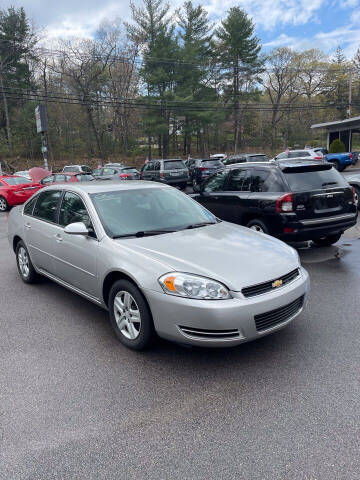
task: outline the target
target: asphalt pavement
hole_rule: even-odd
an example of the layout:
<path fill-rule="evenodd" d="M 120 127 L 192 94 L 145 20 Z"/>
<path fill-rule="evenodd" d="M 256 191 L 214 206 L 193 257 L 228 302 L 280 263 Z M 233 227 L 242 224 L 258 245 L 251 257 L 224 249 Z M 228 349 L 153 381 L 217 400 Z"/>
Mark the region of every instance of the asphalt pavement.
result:
<path fill-rule="evenodd" d="M 359 439 L 360 379 L 360 228 L 356 228 L 343 237 L 338 246 L 324 249 L 299 246 L 301 258 L 311 277 L 312 289 L 309 307 L 290 326 L 261 340 L 230 349 L 189 349 L 160 340 L 152 351 L 141 353 L 132 352 L 118 343 L 111 330 L 106 312 L 78 296 L 49 281 L 33 286 L 23 284 L 17 273 L 14 255 L 7 243 L 7 216 L 0 215 L 0 480 L 96 480 L 145 479 L 168 480 L 178 479 L 295 480 L 358 480 L 360 475 Z"/>

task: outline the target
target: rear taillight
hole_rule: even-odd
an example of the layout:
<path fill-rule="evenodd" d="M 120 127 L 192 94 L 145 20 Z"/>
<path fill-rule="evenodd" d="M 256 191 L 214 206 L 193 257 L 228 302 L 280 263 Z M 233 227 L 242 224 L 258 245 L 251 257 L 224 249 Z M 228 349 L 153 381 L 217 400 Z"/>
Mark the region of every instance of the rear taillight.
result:
<path fill-rule="evenodd" d="M 351 153 L 349 153 L 350 160 L 351 159 L 353 158 L 353 154 Z"/>
<path fill-rule="evenodd" d="M 284 195 L 277 199 L 276 204 L 276 211 L 280 213 L 293 212 L 294 208 L 293 195 L 292 193 L 288 193 Z"/>
<path fill-rule="evenodd" d="M 122 178 L 128 178 L 132 176 L 129 174 L 120 174 L 119 177 Z"/>
<path fill-rule="evenodd" d="M 208 168 L 204 167 L 199 167 L 199 170 L 204 172 L 208 172 L 210 170 Z"/>
<path fill-rule="evenodd" d="M 324 158 L 321 156 L 316 156 L 312 158 L 315 160 L 321 160 Z"/>
<path fill-rule="evenodd" d="M 359 199 L 356 191 L 354 187 L 352 187 L 353 197 L 353 203 L 356 205 L 358 205 Z"/>
<path fill-rule="evenodd" d="M 160 172 L 160 176 L 161 178 L 165 178 L 165 173 L 164 172 Z"/>

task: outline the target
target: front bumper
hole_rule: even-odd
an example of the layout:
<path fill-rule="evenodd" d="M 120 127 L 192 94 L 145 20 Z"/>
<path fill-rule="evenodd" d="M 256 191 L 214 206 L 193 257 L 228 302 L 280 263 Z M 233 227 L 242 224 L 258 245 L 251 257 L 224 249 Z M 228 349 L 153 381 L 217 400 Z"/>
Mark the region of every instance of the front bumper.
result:
<path fill-rule="evenodd" d="M 153 318 L 155 329 L 160 337 L 180 343 L 201 346 L 216 347 L 233 346 L 259 338 L 282 328 L 292 321 L 303 309 L 306 304 L 310 288 L 309 276 L 305 269 L 301 268 L 301 275 L 291 283 L 275 291 L 254 297 L 246 298 L 239 292 L 230 292 L 234 298 L 220 301 L 202 300 L 195 300 L 168 295 L 161 292 L 150 290 L 142 290 L 149 303 Z M 297 300 L 304 295 L 304 302 L 302 307 L 283 321 L 264 331 L 258 331 L 255 322 L 255 316 L 276 310 Z M 227 331 L 238 332 L 223 336 Z M 206 331 L 206 335 L 201 336 L 202 331 Z M 191 331 L 196 332 L 194 336 Z"/>

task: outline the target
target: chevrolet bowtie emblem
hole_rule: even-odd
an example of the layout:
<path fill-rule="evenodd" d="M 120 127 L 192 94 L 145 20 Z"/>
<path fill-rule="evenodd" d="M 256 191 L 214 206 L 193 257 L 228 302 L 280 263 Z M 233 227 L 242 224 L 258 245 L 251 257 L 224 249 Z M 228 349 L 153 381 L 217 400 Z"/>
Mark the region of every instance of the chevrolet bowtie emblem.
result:
<path fill-rule="evenodd" d="M 282 286 L 283 282 L 281 279 L 277 279 L 279 280 L 275 280 L 272 284 L 272 288 L 277 288 L 281 286 Z"/>

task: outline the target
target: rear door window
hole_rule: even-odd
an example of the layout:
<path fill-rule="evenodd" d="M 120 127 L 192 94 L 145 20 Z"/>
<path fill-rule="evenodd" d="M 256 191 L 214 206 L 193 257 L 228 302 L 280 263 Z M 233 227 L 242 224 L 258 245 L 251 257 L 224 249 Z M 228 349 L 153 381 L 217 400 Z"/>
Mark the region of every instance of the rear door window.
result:
<path fill-rule="evenodd" d="M 34 209 L 33 216 L 42 220 L 48 221 L 56 224 L 57 218 L 57 213 L 59 201 L 62 192 L 58 190 L 50 190 L 45 192 L 40 193 L 38 200 Z"/>
<path fill-rule="evenodd" d="M 228 181 L 226 188 L 226 190 L 231 191 L 250 191 L 250 173 L 248 169 L 232 169 L 229 174 Z"/>
<path fill-rule="evenodd" d="M 55 179 L 54 181 L 57 182 L 65 182 L 66 180 L 66 175 L 59 175 L 61 174 L 57 175 L 56 174 Z"/>
<path fill-rule="evenodd" d="M 3 182 L 4 182 L 9 185 L 13 186 L 17 185 L 28 184 L 32 181 L 24 177 L 5 177 L 7 178 L 3 178 Z"/>
<path fill-rule="evenodd" d="M 339 172 L 333 168 L 329 170 L 305 171 L 284 172 L 287 181 L 292 191 L 297 192 L 303 192 L 338 187 L 349 187 L 346 181 Z"/>
<path fill-rule="evenodd" d="M 167 161 L 169 162 L 164 162 L 164 170 L 185 169 L 186 168 L 185 164 L 181 161 Z"/>
<path fill-rule="evenodd" d="M 24 207 L 23 213 L 27 215 L 32 216 L 34 207 L 36 202 L 38 198 L 38 196 L 36 196 L 32 198 Z"/>
<path fill-rule="evenodd" d="M 79 182 L 83 182 L 90 181 L 94 180 L 94 177 L 92 175 L 88 174 L 79 174 L 75 176 L 77 178 Z"/>
<path fill-rule="evenodd" d="M 92 173 L 92 169 L 89 167 L 85 165 L 82 165 L 81 170 L 82 168 L 82 171 L 86 173 L 90 173 L 90 174 Z"/>
<path fill-rule="evenodd" d="M 284 183 L 278 172 L 274 169 L 263 169 L 255 168 L 251 174 L 251 191 L 256 192 L 285 192 L 285 187 Z"/>

